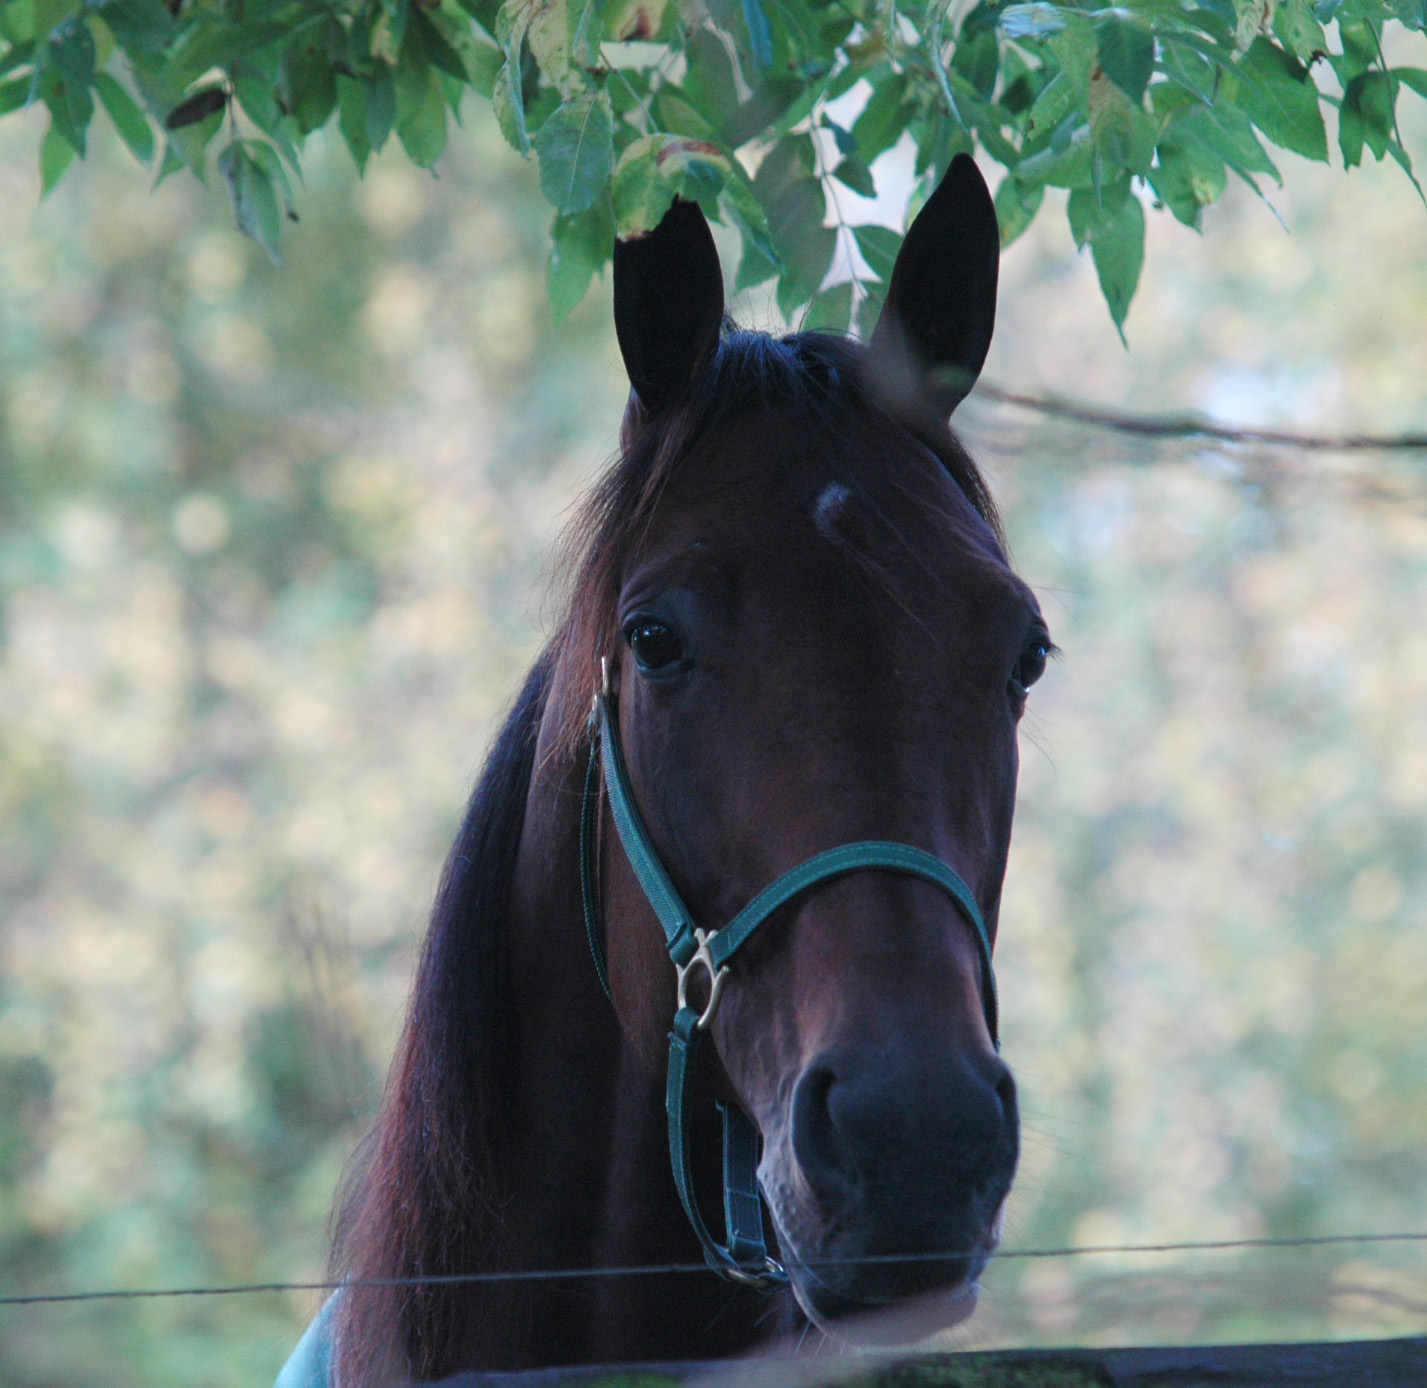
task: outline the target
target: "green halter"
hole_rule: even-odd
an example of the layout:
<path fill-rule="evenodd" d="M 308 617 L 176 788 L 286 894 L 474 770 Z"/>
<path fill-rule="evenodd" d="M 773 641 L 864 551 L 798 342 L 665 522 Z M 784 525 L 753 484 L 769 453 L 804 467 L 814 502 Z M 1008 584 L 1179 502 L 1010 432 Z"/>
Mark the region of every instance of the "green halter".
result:
<path fill-rule="evenodd" d="M 681 1202 L 711 1268 L 730 1279 L 767 1289 L 787 1283 L 787 1272 L 766 1252 L 757 1171 L 761 1141 L 755 1122 L 735 1105 L 719 1104 L 724 1120 L 723 1158 L 726 1243 L 718 1243 L 707 1228 L 694 1194 L 689 1155 L 689 1115 L 697 1047 L 716 1011 L 732 958 L 778 908 L 817 884 L 854 871 L 876 869 L 912 876 L 935 884 L 949 894 L 971 927 L 982 965 L 984 1010 L 990 1035 L 999 1050 L 997 1002 L 990 941 L 978 902 L 960 876 L 938 858 L 910 845 L 878 841 L 855 842 L 818 853 L 773 881 L 721 929 L 706 933 L 696 925 L 663 866 L 645 828 L 632 793 L 620 739 L 613 692 L 607 686 L 596 697 L 588 725 L 591 744 L 580 822 L 580 879 L 586 929 L 600 984 L 611 999 L 595 870 L 595 825 L 599 802 L 601 771 L 615 827 L 634 873 L 663 930 L 667 949 L 677 969 L 678 1006 L 671 1031 L 666 1101 L 672 1171 Z M 702 1011 L 688 1003 L 688 978 L 700 966 L 708 973 L 709 993 Z"/>

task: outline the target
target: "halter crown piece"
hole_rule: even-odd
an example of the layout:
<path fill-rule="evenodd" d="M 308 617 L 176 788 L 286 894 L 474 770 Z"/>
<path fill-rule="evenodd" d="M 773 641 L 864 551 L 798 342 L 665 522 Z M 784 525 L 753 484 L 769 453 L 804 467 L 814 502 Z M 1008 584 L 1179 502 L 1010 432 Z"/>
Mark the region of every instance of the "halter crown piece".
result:
<path fill-rule="evenodd" d="M 911 845 L 873 840 L 850 843 L 818 853 L 777 878 L 721 928 L 707 932 L 697 926 L 662 863 L 644 825 L 631 790 L 619 733 L 616 700 L 608 679 L 608 658 L 602 658 L 602 689 L 596 694 L 589 721 L 590 750 L 580 820 L 580 882 L 586 930 L 599 981 L 612 1003 L 604 949 L 604 933 L 595 874 L 596 826 L 602 779 L 617 833 L 640 885 L 663 930 L 667 949 L 676 967 L 678 1006 L 671 1031 L 666 1100 L 672 1172 L 680 1200 L 710 1268 L 729 1279 L 767 1290 L 787 1284 L 786 1270 L 767 1253 L 757 1172 L 761 1141 L 755 1122 L 736 1105 L 719 1103 L 724 1122 L 723 1158 L 726 1243 L 717 1243 L 706 1225 L 694 1194 L 689 1155 L 689 1118 L 697 1047 L 715 1014 L 731 961 L 739 950 L 780 907 L 822 882 L 859 870 L 882 870 L 920 878 L 946 891 L 971 927 L 982 965 L 984 1010 L 990 1035 L 999 1050 L 998 1011 L 990 941 L 979 905 L 963 879 L 940 859 Z M 708 998 L 701 1010 L 689 1003 L 689 977 L 700 967 L 708 973 Z"/>

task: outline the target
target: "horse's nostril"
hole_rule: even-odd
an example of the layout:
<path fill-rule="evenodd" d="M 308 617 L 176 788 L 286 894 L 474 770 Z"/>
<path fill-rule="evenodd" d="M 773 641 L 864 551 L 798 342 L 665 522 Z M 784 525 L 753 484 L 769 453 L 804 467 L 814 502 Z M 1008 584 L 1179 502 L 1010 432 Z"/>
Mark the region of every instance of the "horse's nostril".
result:
<path fill-rule="evenodd" d="M 1011 1117 L 1016 1112 L 1017 1098 L 1017 1090 L 1013 1076 L 1009 1068 L 1001 1064 L 1001 1072 L 994 1085 L 995 1092 L 1001 1103 L 1004 1116 Z"/>
<path fill-rule="evenodd" d="M 791 1108 L 791 1152 L 815 1198 L 828 1214 L 847 1211 L 869 1200 L 877 1203 L 940 1204 L 950 1209 L 1014 1159 L 1018 1126 L 1016 1085 L 1008 1066 L 990 1053 L 947 1052 L 912 1057 L 845 1047 L 820 1055 L 802 1074 L 794 1089 Z"/>
<path fill-rule="evenodd" d="M 829 1183 L 837 1174 L 839 1144 L 828 1098 L 837 1078 L 830 1065 L 814 1065 L 804 1072 L 794 1091 L 792 1110 L 792 1143 L 794 1155 L 806 1178 L 820 1198 L 826 1195 Z"/>

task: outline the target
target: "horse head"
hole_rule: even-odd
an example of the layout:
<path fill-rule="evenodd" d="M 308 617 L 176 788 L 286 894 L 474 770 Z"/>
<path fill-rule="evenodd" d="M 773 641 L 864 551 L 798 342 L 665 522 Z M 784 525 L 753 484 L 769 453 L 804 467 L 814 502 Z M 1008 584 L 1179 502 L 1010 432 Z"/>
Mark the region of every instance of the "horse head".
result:
<path fill-rule="evenodd" d="M 945 420 L 976 378 L 990 344 L 995 305 L 999 233 L 991 200 L 972 160 L 961 155 L 909 230 L 868 347 L 820 334 L 741 334 L 726 321 L 718 253 L 699 207 L 678 201 L 656 230 L 615 250 L 615 322 L 632 389 L 624 430 L 623 493 L 641 496 L 636 540 L 606 560 L 607 611 L 585 654 L 602 656 L 632 797 L 652 847 L 694 922 L 714 932 L 781 875 L 829 849 L 871 842 L 907 846 L 945 866 L 975 901 L 969 908 L 935 880 L 874 865 L 822 877 L 773 912 L 731 962 L 708 1028 L 722 1092 L 755 1120 L 763 1149 L 757 1173 L 793 1289 L 806 1315 L 826 1330 L 863 1309 L 928 1300 L 930 1325 L 969 1314 L 978 1277 L 996 1243 L 1019 1152 L 1015 1084 L 997 1049 L 990 955 L 1011 831 L 1017 768 L 1017 723 L 1052 646 L 1034 596 L 1009 566 L 992 502 Z M 628 1040 L 646 1053 L 658 1050 L 674 1008 L 674 982 L 650 899 L 616 834 L 601 833 L 597 865 L 611 992 Z"/>
<path fill-rule="evenodd" d="M 992 500 L 946 420 L 982 367 L 993 326 L 998 245 L 994 209 L 973 163 L 960 156 L 909 231 L 868 347 L 822 333 L 747 334 L 726 321 L 718 256 L 701 211 L 681 201 L 651 234 L 615 249 L 615 323 L 632 384 L 620 452 L 576 523 L 570 608 L 497 737 L 446 865 L 382 1108 L 342 1195 L 332 1269 L 347 1285 L 329 1305 L 335 1381 L 348 1388 L 489 1368 L 734 1353 L 767 1337 L 767 1308 L 752 1294 L 728 1297 L 709 1279 L 652 1278 L 649 1268 L 687 1260 L 690 1222 L 708 1260 L 726 1275 L 789 1282 L 809 1319 L 838 1335 L 864 1310 L 897 1306 L 896 1338 L 963 1318 L 997 1236 L 1019 1149 L 1015 1087 L 999 1054 L 991 956 L 1014 807 L 1017 723 L 1051 645 L 1033 595 L 1009 568 Z M 707 1233 L 712 1138 L 701 1118 L 726 1104 L 728 1243 Z M 671 1019 L 667 1139 L 658 1127 L 659 1064 Z M 772 1215 L 776 1261 L 764 1252 L 759 1187 Z"/>

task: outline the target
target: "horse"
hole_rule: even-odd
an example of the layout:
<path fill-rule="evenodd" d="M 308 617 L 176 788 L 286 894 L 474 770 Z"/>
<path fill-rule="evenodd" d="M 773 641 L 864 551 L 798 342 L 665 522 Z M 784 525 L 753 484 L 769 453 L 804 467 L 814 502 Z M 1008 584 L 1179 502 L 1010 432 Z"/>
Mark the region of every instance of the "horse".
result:
<path fill-rule="evenodd" d="M 1016 1086 L 999 1050 L 991 954 L 1012 826 L 1019 717 L 1053 647 L 1033 593 L 1013 572 L 990 492 L 947 420 L 981 371 L 994 327 L 999 241 L 994 205 L 972 159 L 959 155 L 911 225 L 869 344 L 810 330 L 779 336 L 739 329 L 726 315 L 718 252 L 698 203 L 677 200 L 653 232 L 615 245 L 614 324 L 631 387 L 617 457 L 573 523 L 567 607 L 496 737 L 444 869 L 385 1095 L 338 1204 L 332 1268 L 331 1381 L 348 1388 L 481 1370 L 730 1356 L 795 1332 L 840 1338 L 871 1308 L 913 1308 L 912 1334 L 965 1317 L 997 1240 L 1019 1153 Z M 728 1237 L 720 1243 L 705 1218 L 719 1191 L 720 1109 Z"/>

